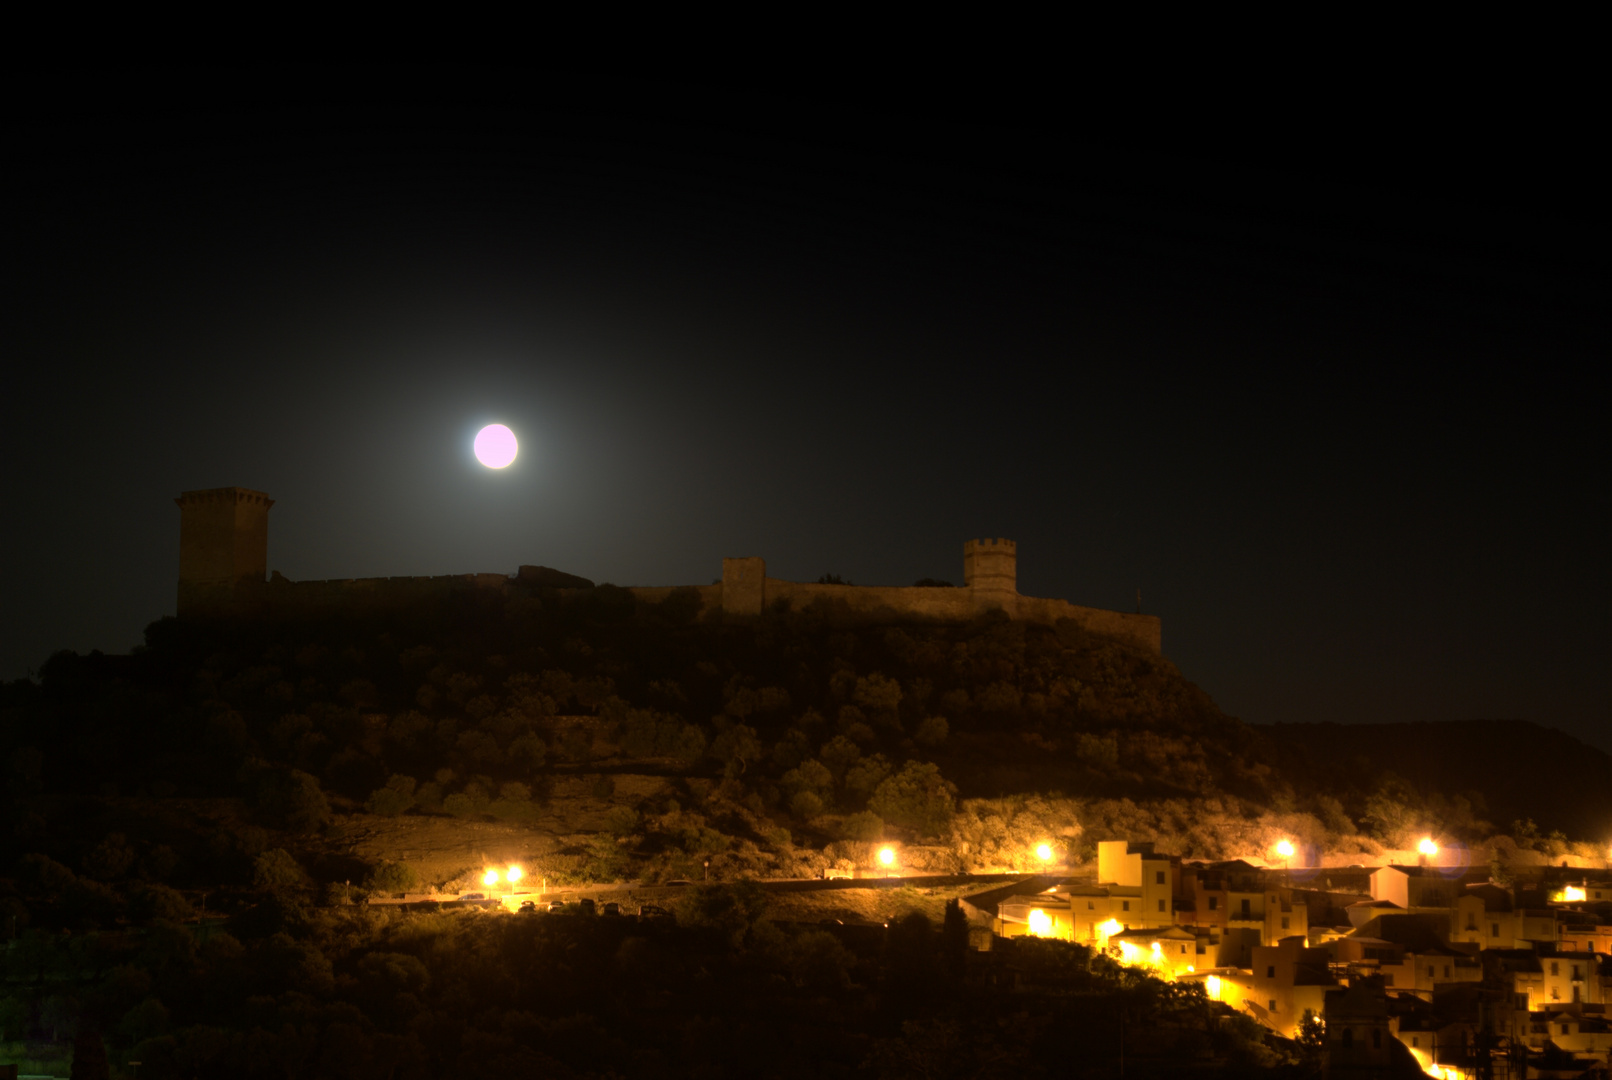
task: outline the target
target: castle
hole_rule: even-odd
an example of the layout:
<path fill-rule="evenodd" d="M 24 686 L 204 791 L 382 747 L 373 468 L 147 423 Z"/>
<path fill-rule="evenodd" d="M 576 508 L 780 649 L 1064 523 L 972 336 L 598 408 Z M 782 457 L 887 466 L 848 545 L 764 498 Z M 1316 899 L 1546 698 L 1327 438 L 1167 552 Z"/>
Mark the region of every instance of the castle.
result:
<path fill-rule="evenodd" d="M 223 615 L 271 617 L 360 609 L 392 610 L 467 592 L 512 594 L 540 588 L 592 589 L 592 581 L 543 567 L 521 566 L 515 576 L 494 573 L 291 582 L 277 572 L 267 579 L 267 518 L 274 501 L 262 492 L 233 487 L 185 492 L 175 501 L 182 511 L 177 613 L 182 619 Z M 682 589 L 698 593 L 705 613 L 720 611 L 726 616 L 758 616 L 767 609 L 802 608 L 817 601 L 851 615 L 871 618 L 892 615 L 959 622 L 996 609 L 1015 619 L 1051 624 L 1069 620 L 1089 631 L 1113 637 L 1156 654 L 1161 653 L 1161 622 L 1157 617 L 1078 606 L 1063 600 L 1022 596 L 1016 589 L 1016 543 L 1001 538 L 967 541 L 964 546 L 964 584 L 893 587 L 794 582 L 768 577 L 761 557 L 724 557 L 721 583 L 704 586 L 628 587 L 642 602 L 660 602 Z"/>

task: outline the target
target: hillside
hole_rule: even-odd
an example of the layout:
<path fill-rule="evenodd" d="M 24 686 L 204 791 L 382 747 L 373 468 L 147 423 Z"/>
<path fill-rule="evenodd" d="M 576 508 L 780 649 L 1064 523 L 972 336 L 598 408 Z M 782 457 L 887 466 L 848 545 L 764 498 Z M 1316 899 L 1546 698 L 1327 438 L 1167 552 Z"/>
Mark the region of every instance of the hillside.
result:
<path fill-rule="evenodd" d="M 1064 861 L 1088 859 L 1100 838 L 1156 838 L 1187 855 L 1216 858 L 1261 851 L 1280 834 L 1338 852 L 1402 846 L 1413 831 L 1475 841 L 1515 818 L 1532 818 L 1557 846 L 1605 836 L 1607 795 L 1590 781 L 1606 758 L 1542 728 L 1255 728 L 1226 716 L 1167 660 L 1065 623 L 1053 628 L 989 615 L 966 622 L 876 621 L 821 603 L 747 620 L 698 619 L 700 596 L 691 589 L 650 604 L 609 585 L 583 591 L 536 588 L 493 602 L 469 598 L 383 619 L 152 624 L 146 647 L 129 656 L 57 654 L 34 682 L 9 683 L 0 694 L 0 747 L 10 775 L 3 865 L 34 852 L 80 870 L 104 863 L 110 836 L 130 850 L 112 866 L 168 865 L 157 878 L 190 887 L 251 882 L 253 860 L 265 849 L 289 849 L 316 883 L 362 880 L 395 862 L 439 885 L 461 880 L 487 859 L 523 857 L 558 881 L 601 881 L 723 875 L 801 876 L 865 859 L 870 841 L 904 842 L 915 867 L 941 872 L 1027 866 L 1033 844 L 1053 839 Z M 1459 753 L 1461 742 L 1517 744 L 1505 754 Z M 516 851 L 487 851 L 489 834 Z"/>
<path fill-rule="evenodd" d="M 1541 832 L 1560 831 L 1572 837 L 1612 837 L 1612 757 L 1562 732 L 1525 721 L 1478 720 L 1400 724 L 1280 724 L 1255 728 L 1273 747 L 1283 774 L 1334 789 L 1374 790 L 1388 774 L 1401 778 L 1411 789 L 1466 795 L 1497 827 L 1508 831 L 1514 821 L 1531 819 Z"/>

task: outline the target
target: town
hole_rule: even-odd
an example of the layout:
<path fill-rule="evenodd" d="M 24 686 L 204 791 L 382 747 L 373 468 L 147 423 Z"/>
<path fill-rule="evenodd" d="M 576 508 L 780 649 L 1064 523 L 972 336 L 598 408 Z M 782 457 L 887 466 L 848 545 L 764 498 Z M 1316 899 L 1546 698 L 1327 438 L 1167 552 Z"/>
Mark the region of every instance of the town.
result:
<path fill-rule="evenodd" d="M 989 949 L 992 939 L 1031 936 L 1073 941 L 1166 981 L 1201 984 L 1208 998 L 1246 1013 L 1277 1034 L 1300 1039 L 1318 1020 L 1330 1077 L 1386 1075 L 1394 1044 L 1406 1049 L 1428 1075 L 1449 1079 L 1482 1076 L 1579 1076 L 1588 1065 L 1607 1066 L 1612 1039 L 1612 879 L 1592 871 L 1542 867 L 1503 885 L 1488 872 L 1442 860 L 1437 843 L 1425 838 L 1416 864 L 1321 869 L 1283 866 L 1296 852 L 1291 841 L 1279 841 L 1267 866 L 1246 861 L 1196 862 L 1154 850 L 1152 843 L 1101 841 L 1094 885 L 1085 877 L 1004 886 L 963 900 L 976 948 Z"/>

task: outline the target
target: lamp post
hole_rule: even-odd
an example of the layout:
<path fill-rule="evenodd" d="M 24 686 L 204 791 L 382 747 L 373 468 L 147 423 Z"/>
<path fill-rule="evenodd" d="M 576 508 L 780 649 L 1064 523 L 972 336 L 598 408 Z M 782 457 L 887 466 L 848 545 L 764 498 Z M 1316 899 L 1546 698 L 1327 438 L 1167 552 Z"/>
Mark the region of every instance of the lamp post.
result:
<path fill-rule="evenodd" d="M 1047 843 L 1040 843 L 1035 850 L 1035 854 L 1043 863 L 1050 864 L 1054 857 L 1055 853 L 1051 845 Z"/>
<path fill-rule="evenodd" d="M 523 871 L 521 867 L 517 865 L 510 865 L 506 872 L 506 879 L 509 884 L 510 897 L 513 901 L 514 892 L 516 883 L 523 877 Z"/>
<path fill-rule="evenodd" d="M 891 875 L 896 862 L 896 853 L 893 847 L 885 846 L 878 852 L 878 861 L 885 869 L 887 877 Z"/>
<path fill-rule="evenodd" d="M 1436 842 L 1431 837 L 1424 837 L 1418 844 L 1419 864 L 1426 867 L 1429 863 L 1429 859 L 1437 855 L 1439 848 Z"/>

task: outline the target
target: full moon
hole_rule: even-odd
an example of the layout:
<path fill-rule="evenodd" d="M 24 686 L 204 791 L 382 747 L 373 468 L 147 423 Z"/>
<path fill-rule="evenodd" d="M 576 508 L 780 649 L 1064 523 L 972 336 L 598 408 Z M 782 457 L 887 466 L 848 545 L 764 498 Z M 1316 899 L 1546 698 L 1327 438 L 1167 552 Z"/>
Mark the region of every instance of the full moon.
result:
<path fill-rule="evenodd" d="M 473 447 L 476 458 L 485 466 L 494 469 L 503 469 L 514 461 L 518 452 L 518 444 L 515 435 L 507 426 L 500 424 L 493 424 L 480 429 L 474 441 Z"/>

